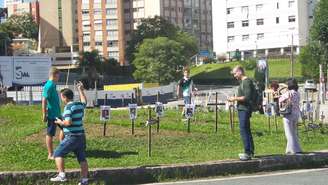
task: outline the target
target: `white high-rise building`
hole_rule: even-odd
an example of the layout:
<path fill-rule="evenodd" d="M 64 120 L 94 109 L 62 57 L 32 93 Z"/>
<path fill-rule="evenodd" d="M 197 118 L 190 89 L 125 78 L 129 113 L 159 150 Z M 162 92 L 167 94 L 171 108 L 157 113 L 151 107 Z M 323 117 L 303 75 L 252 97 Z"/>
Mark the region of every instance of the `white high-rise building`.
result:
<path fill-rule="evenodd" d="M 291 52 L 291 46 L 293 45 L 295 54 L 298 54 L 300 47 L 306 45 L 309 37 L 309 32 L 313 16 L 314 8 L 317 0 L 251 0 L 247 1 L 243 0 L 226 0 L 226 18 L 227 40 L 227 50 L 231 57 L 238 49 L 241 53 L 242 57 L 277 55 L 283 55 Z"/>

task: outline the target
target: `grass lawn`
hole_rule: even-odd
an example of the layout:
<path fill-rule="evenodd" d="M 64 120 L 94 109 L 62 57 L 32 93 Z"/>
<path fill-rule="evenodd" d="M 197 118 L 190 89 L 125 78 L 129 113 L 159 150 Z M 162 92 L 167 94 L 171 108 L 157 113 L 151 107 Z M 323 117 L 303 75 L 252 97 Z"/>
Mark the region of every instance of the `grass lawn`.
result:
<path fill-rule="evenodd" d="M 237 124 L 234 133 L 231 133 L 227 113 L 220 112 L 219 123 L 219 132 L 214 134 L 215 122 L 215 114 L 212 112 L 208 113 L 200 112 L 196 114 L 196 121 L 192 121 L 190 135 L 186 131 L 186 124 L 181 121 L 180 112 L 176 110 L 167 110 L 161 124 L 161 129 L 159 135 L 154 130 L 153 141 L 152 158 L 147 158 L 147 128 L 142 125 L 143 120 L 147 117 L 145 109 L 138 111 L 138 119 L 136 123 L 136 135 L 132 136 L 130 130 L 130 123 L 127 111 L 112 111 L 112 120 L 109 124 L 106 137 L 102 137 L 102 125 L 99 120 L 98 109 L 87 110 L 85 123 L 87 134 L 87 154 L 90 168 L 111 167 L 144 166 L 164 164 L 201 162 L 228 159 L 236 159 L 239 152 L 242 152 L 242 147 L 239 135 L 239 130 Z M 45 124 L 41 123 L 40 106 L 17 106 L 9 105 L 0 107 L 0 171 L 44 170 L 55 169 L 54 161 L 46 161 L 47 155 L 46 148 L 44 142 L 44 134 Z M 268 132 L 268 127 L 266 123 L 266 118 L 260 115 L 254 115 L 252 119 L 252 126 L 256 150 L 256 155 L 283 154 L 285 149 L 285 139 L 280 118 L 278 132 L 272 131 L 272 133 Z M 327 149 L 328 138 L 327 134 L 315 133 L 310 132 L 308 138 L 305 133 L 301 131 L 300 133 L 302 148 L 306 151 L 312 151 L 316 150 Z M 66 167 L 70 169 L 79 167 L 73 155 L 69 155 L 66 161 Z"/>
<path fill-rule="evenodd" d="M 231 63 L 215 64 L 210 64 L 202 65 L 198 67 L 195 67 L 191 69 L 191 75 L 196 82 L 198 80 L 204 82 L 208 81 L 223 80 L 231 80 L 233 79 L 230 73 L 233 67 L 239 64 L 238 62 L 229 62 Z M 269 59 L 269 75 L 271 80 L 275 80 L 284 79 L 288 78 L 290 75 L 290 60 L 288 59 Z M 295 65 L 294 72 L 295 77 L 300 78 L 302 77 L 301 72 L 301 63 L 295 61 Z M 253 77 L 254 75 L 254 70 L 247 70 L 246 73 L 248 76 Z"/>

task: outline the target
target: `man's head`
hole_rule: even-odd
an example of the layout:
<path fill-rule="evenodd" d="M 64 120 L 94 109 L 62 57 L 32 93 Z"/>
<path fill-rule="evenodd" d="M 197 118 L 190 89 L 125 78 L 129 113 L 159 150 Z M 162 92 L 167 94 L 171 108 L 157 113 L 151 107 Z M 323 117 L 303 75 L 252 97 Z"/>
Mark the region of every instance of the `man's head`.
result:
<path fill-rule="evenodd" d="M 231 70 L 231 74 L 233 74 L 234 78 L 236 78 L 238 80 L 242 80 L 242 76 L 243 77 L 245 76 L 245 72 L 243 68 L 244 67 L 242 67 L 238 65 L 239 66 L 234 67 L 232 71 Z"/>
<path fill-rule="evenodd" d="M 183 71 L 184 76 L 185 78 L 189 78 L 190 72 L 189 68 L 185 68 Z"/>
<path fill-rule="evenodd" d="M 60 72 L 57 68 L 53 67 L 52 67 L 49 72 L 49 79 L 54 80 L 52 81 L 58 82 L 59 81 L 60 73 Z"/>
<path fill-rule="evenodd" d="M 65 88 L 60 91 L 61 96 L 61 100 L 66 104 L 71 101 L 73 101 L 74 95 L 73 91 L 67 88 Z"/>

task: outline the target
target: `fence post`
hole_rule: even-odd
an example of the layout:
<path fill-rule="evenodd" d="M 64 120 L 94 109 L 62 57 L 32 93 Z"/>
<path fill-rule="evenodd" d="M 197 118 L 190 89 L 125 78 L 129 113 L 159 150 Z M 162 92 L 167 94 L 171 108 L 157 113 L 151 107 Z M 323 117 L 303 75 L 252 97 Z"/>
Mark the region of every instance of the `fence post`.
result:
<path fill-rule="evenodd" d="M 151 157 L 151 147 L 152 139 L 151 128 L 151 124 L 148 124 L 148 157 Z M 148 120 L 150 123 L 151 119 L 151 109 L 152 108 L 148 107 Z"/>
<path fill-rule="evenodd" d="M 215 108 L 215 112 L 216 114 L 215 118 L 216 122 L 215 131 L 217 134 L 218 130 L 218 92 L 216 92 Z"/>
<path fill-rule="evenodd" d="M 160 118 L 161 117 L 157 116 L 157 133 L 159 133 L 160 123 Z M 157 102 L 161 101 L 160 100 L 160 93 L 158 90 L 157 97 Z"/>

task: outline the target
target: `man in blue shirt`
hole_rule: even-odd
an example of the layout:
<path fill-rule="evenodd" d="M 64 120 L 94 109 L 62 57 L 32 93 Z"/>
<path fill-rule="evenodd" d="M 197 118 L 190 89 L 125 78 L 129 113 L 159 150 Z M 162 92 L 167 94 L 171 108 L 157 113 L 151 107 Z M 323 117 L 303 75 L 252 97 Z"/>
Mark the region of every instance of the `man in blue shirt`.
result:
<path fill-rule="evenodd" d="M 57 182 L 63 182 L 67 181 L 65 176 L 64 165 L 64 158 L 69 152 L 74 152 L 81 167 L 81 173 L 82 177 L 80 185 L 88 185 L 88 165 L 85 154 L 86 144 L 85 132 L 84 130 L 83 123 L 84 111 L 87 102 L 82 83 L 80 81 L 77 86 L 79 93 L 81 102 L 73 102 L 74 95 L 73 91 L 69 89 L 65 89 L 61 90 L 61 98 L 65 105 L 63 116 L 63 120 L 58 118 L 55 122 L 56 124 L 60 125 L 63 129 L 65 137 L 64 139 L 56 149 L 54 153 L 54 157 L 59 174 L 55 177 L 50 179 L 50 181 Z"/>
<path fill-rule="evenodd" d="M 56 117 L 61 117 L 60 103 L 58 94 L 56 88 L 56 84 L 59 80 L 60 74 L 59 70 L 55 68 L 51 68 L 49 74 L 49 79 L 46 83 L 43 88 L 42 99 L 42 110 L 43 122 L 47 122 L 47 128 L 46 143 L 48 151 L 48 159 L 54 160 L 53 159 L 53 137 L 54 137 L 56 133 L 56 129 L 57 125 L 53 122 L 56 120 Z M 59 137 L 61 141 L 63 137 L 63 136 L 62 132 L 60 132 L 60 136 Z"/>

